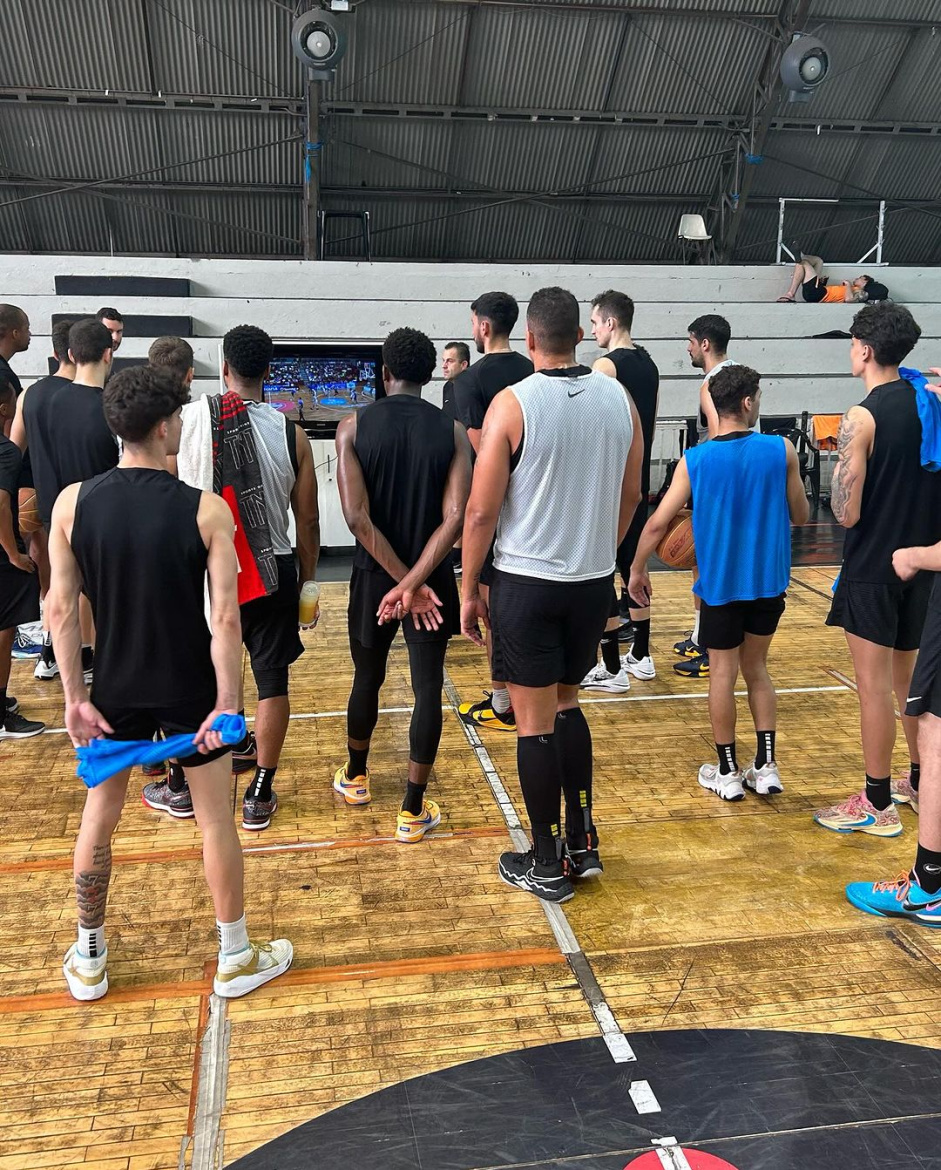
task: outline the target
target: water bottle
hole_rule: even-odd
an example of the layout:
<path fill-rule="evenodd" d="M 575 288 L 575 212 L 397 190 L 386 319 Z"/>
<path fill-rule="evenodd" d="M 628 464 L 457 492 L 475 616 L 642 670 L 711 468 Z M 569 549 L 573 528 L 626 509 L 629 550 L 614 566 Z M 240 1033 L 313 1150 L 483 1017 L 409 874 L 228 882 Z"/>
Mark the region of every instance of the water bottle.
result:
<path fill-rule="evenodd" d="M 299 605 L 299 625 L 303 628 L 311 628 L 317 625 L 320 614 L 319 607 L 320 585 L 313 581 L 306 581 L 301 589 Z"/>

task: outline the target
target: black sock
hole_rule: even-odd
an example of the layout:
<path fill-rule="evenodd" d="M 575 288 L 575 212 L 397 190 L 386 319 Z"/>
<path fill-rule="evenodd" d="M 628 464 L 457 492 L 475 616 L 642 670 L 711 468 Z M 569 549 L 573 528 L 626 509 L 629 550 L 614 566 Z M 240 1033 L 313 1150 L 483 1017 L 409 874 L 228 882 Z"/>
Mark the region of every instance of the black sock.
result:
<path fill-rule="evenodd" d="M 532 826 L 534 842 L 534 854 L 539 861 L 548 864 L 556 864 L 562 861 L 562 844 L 559 823 L 545 823 L 533 822 Z"/>
<path fill-rule="evenodd" d="M 603 636 L 600 643 L 603 663 L 607 671 L 612 674 L 618 674 L 621 669 L 617 631 L 613 630 Z"/>
<path fill-rule="evenodd" d="M 716 748 L 719 766 L 719 771 L 721 775 L 727 775 L 738 771 L 738 766 L 736 754 L 736 747 L 734 742 L 727 744 L 722 744 L 716 743 Z"/>
<path fill-rule="evenodd" d="M 919 843 L 917 847 L 916 858 L 912 872 L 921 887 L 926 893 L 934 894 L 941 890 L 941 852 L 932 851 L 927 849 Z"/>
<path fill-rule="evenodd" d="M 54 649 L 52 644 L 51 635 L 47 633 L 44 637 L 43 646 L 41 653 L 41 660 L 44 666 L 51 666 L 56 662 Z"/>
<path fill-rule="evenodd" d="M 775 760 L 775 742 L 776 734 L 775 730 L 765 731 L 756 731 L 757 739 L 757 747 L 755 759 L 755 767 L 760 768 Z"/>
<path fill-rule="evenodd" d="M 94 649 L 90 646 L 83 645 L 81 649 L 81 665 L 83 671 L 94 670 Z"/>
<path fill-rule="evenodd" d="M 581 850 L 595 847 L 597 838 L 591 816 L 592 794 L 592 740 L 589 726 L 580 707 L 556 713 L 554 738 L 565 802 L 565 828 L 567 843 L 571 849 Z"/>
<path fill-rule="evenodd" d="M 178 762 L 174 761 L 170 761 L 168 771 L 167 783 L 171 792 L 178 793 L 182 791 L 186 788 L 186 780 L 184 770 Z"/>
<path fill-rule="evenodd" d="M 556 855 L 555 841 L 560 838 L 561 776 L 554 735 L 520 736 L 517 741 L 517 761 L 521 789 L 533 833 L 536 856 L 541 859 L 555 861 Z"/>
<path fill-rule="evenodd" d="M 912 788 L 915 792 L 918 792 L 920 779 L 920 763 L 910 762 L 910 781 Z"/>
<path fill-rule="evenodd" d="M 422 813 L 424 805 L 424 800 L 427 784 L 415 784 L 408 780 L 405 796 L 401 807 L 402 811 L 407 812 L 414 816 L 418 816 Z"/>
<path fill-rule="evenodd" d="M 347 775 L 349 779 L 353 779 L 357 777 L 366 775 L 369 748 L 363 749 L 355 749 L 349 745 L 349 759 L 347 767 Z"/>
<path fill-rule="evenodd" d="M 634 658 L 638 660 L 649 656 L 650 618 L 638 620 L 633 622 L 634 632 L 634 643 L 631 652 Z"/>
<path fill-rule="evenodd" d="M 256 799 L 269 802 L 272 798 L 272 785 L 277 767 L 267 768 L 256 766 L 255 776 L 249 785 L 245 793 L 245 799 Z"/>
<path fill-rule="evenodd" d="M 865 781 L 866 797 L 876 810 L 886 810 L 891 803 L 891 792 L 890 777 L 876 779 L 866 774 Z"/>

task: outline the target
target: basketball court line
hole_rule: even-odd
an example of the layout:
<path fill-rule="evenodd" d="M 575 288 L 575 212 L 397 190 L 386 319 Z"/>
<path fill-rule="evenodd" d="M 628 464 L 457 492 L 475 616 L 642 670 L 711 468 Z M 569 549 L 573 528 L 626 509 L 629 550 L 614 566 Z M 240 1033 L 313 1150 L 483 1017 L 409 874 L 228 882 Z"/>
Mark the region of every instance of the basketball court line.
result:
<path fill-rule="evenodd" d="M 631 702 L 660 702 L 694 700 L 703 700 L 709 698 L 707 689 L 697 692 L 626 695 L 612 695 L 604 697 L 580 698 L 580 705 L 592 705 Z M 807 694 L 855 690 L 854 684 L 847 679 L 843 685 L 826 685 L 780 688 L 776 689 L 776 695 Z M 346 717 L 347 710 L 339 710 L 320 712 L 292 713 L 290 717 L 291 721 L 300 721 Z M 413 707 L 409 706 L 379 708 L 379 715 L 400 714 L 411 714 Z M 42 735 L 63 735 L 68 733 L 65 727 L 46 728 Z M 829 669 L 828 674 L 841 679 L 846 677 Z M 747 697 L 747 691 L 735 691 L 736 697 Z M 450 705 L 442 704 L 442 711 L 449 712 L 453 709 Z M 247 717 L 246 722 L 253 723 L 255 717 Z"/>
<path fill-rule="evenodd" d="M 583 951 L 561 906 L 539 899 L 541 905 L 561 951 L 566 958 L 612 1057 L 617 1064 L 636 1061 L 636 1056 L 608 1004 L 589 961 Z M 444 677 L 444 688 L 449 700 L 505 819 L 515 848 L 523 853 L 531 847 L 528 838 L 522 827 L 519 817 L 493 762 L 475 727 L 459 718 L 460 699 L 450 675 L 445 668 Z"/>

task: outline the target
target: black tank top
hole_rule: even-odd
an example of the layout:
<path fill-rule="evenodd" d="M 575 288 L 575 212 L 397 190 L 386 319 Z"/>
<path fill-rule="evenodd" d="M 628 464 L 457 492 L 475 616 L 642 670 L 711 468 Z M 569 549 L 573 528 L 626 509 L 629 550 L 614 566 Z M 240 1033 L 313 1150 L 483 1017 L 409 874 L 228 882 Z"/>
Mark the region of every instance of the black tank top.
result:
<path fill-rule="evenodd" d="M 371 518 L 403 562 L 410 567 L 416 562 L 429 538 L 442 521 L 442 500 L 455 451 L 454 424 L 439 408 L 419 398 L 404 394 L 384 398 L 364 409 L 357 418 L 355 449 L 366 483 Z M 358 544 L 353 562 L 356 567 L 382 571 L 377 562 Z"/>
<path fill-rule="evenodd" d="M 71 390 L 71 381 L 55 374 L 38 380 L 30 386 L 24 401 L 23 413 L 28 449 L 33 465 L 33 477 L 40 517 L 45 524 L 49 525 L 53 505 L 60 489 L 50 437 L 49 424 L 55 396 L 61 389 Z"/>
<path fill-rule="evenodd" d="M 214 702 L 216 690 L 204 604 L 207 552 L 196 522 L 201 493 L 164 471 L 139 468 L 115 468 L 82 484 L 78 497 L 71 542 L 93 610 L 97 633 L 93 701 L 111 709 L 167 707 Z"/>
<path fill-rule="evenodd" d="M 92 478 L 117 465 L 119 455 L 117 443 L 104 418 L 101 389 L 87 384 L 74 383 L 55 393 L 49 407 L 47 422 L 51 460 L 57 480 L 57 494 L 66 486 Z"/>
<path fill-rule="evenodd" d="M 642 490 L 645 503 L 650 486 L 650 469 L 653 437 L 655 429 L 659 383 L 659 370 L 646 350 L 639 346 L 632 349 L 622 348 L 613 350 L 605 355 L 614 365 L 617 378 L 629 393 L 638 411 L 644 442 L 644 455 L 642 471 Z"/>
<path fill-rule="evenodd" d="M 876 427 L 872 454 L 867 465 L 859 523 L 846 532 L 842 576 L 847 580 L 898 584 L 899 580 L 892 567 L 892 555 L 898 548 L 932 545 L 941 540 L 941 474 L 924 470 L 920 460 L 922 433 L 917 407 L 916 392 L 910 383 L 901 379 L 875 388 L 860 405 L 872 414 Z"/>

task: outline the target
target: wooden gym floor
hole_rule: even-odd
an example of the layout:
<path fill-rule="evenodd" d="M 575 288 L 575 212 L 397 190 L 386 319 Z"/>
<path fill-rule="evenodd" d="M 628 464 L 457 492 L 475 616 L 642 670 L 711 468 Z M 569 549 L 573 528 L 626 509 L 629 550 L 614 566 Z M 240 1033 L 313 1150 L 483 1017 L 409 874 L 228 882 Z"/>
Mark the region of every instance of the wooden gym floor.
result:
<path fill-rule="evenodd" d="M 506 821 L 458 718 L 449 705 L 432 793 L 442 806 L 441 830 L 423 844 L 406 848 L 390 840 L 404 781 L 410 694 L 402 642 L 393 649 L 372 756 L 373 802 L 363 809 L 345 807 L 331 792 L 332 772 L 344 758 L 345 706 L 351 675 L 345 632 L 345 584 L 325 585 L 322 619 L 292 677 L 293 722 L 276 782 L 281 808 L 268 832 L 243 835 L 250 932 L 292 938 L 297 962 L 287 976 L 211 1018 L 209 993 L 214 945 L 211 906 L 202 883 L 196 825 L 151 813 L 136 799 L 141 774 L 134 775 L 118 836 L 108 921 L 111 992 L 98 1005 L 78 1006 L 65 993 L 59 963 L 75 932 L 69 858 L 84 799 L 69 743 L 60 730 L 0 749 L 8 806 L 0 848 L 0 1170 L 82 1165 L 100 1170 L 149 1170 L 226 1165 L 313 1117 L 410 1077 L 496 1054 L 599 1035 L 598 1024 L 539 903 L 499 882 L 495 859 L 509 843 Z M 623 1034 L 679 1029 L 775 1029 L 879 1038 L 941 1048 L 937 1002 L 941 937 L 924 929 L 863 916 L 843 899 L 846 881 L 891 876 L 910 865 L 916 840 L 914 814 L 903 808 L 904 834 L 894 840 L 839 836 L 813 826 L 810 812 L 861 787 L 857 705 L 843 635 L 823 625 L 835 569 L 817 566 L 796 569 L 771 668 L 780 695 L 778 751 L 786 792 L 771 802 L 754 796 L 731 806 L 697 787 L 696 770 L 713 752 L 703 683 L 673 675 L 671 646 L 691 625 L 688 574 L 656 575 L 652 643 L 659 676 L 622 697 L 593 696 L 586 704 L 595 746 L 595 807 L 605 868 L 603 880 L 581 885 L 564 915 Z M 61 730 L 60 688 L 32 680 L 31 663 L 18 662 L 10 685 L 25 713 Z M 455 639 L 446 664 L 459 699 L 474 699 L 487 680 L 484 655 Z M 486 752 L 521 815 L 513 736 L 483 732 Z M 740 701 L 740 756 L 747 757 L 754 742 L 744 699 Z"/>

